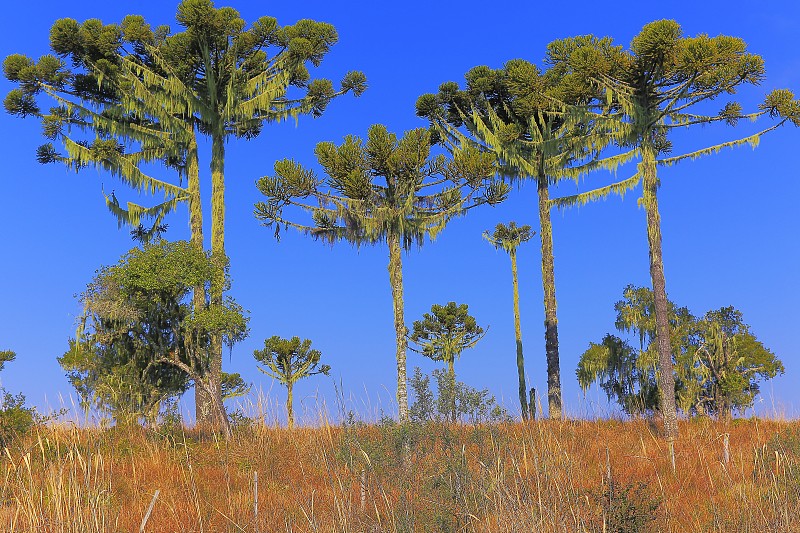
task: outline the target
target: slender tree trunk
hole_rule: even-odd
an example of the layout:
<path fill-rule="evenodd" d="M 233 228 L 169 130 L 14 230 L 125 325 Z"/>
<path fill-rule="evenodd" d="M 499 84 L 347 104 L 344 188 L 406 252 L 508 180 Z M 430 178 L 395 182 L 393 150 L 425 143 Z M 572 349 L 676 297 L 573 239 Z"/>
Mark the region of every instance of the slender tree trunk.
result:
<path fill-rule="evenodd" d="M 523 350 L 520 321 L 519 298 L 518 279 L 516 250 L 511 250 L 510 253 L 512 269 L 513 291 L 514 319 L 516 346 L 516 359 L 518 374 L 518 383 L 521 411 L 523 420 L 528 420 L 528 410 Z"/>
<path fill-rule="evenodd" d="M 202 206 L 201 202 L 197 138 L 193 135 L 187 150 L 186 163 L 189 197 L 189 206 L 190 242 L 202 251 L 204 246 L 203 233 Z M 213 409 L 213 403 L 203 387 L 195 383 L 194 391 L 195 395 L 195 407 L 197 423 L 200 426 L 207 426 Z M 204 285 L 198 285 L 193 288 L 193 307 L 195 314 L 206 307 L 206 294 Z"/>
<path fill-rule="evenodd" d="M 287 414 L 287 425 L 290 430 L 294 428 L 293 398 L 293 384 L 291 381 L 287 381 L 287 400 L 286 404 Z"/>
<path fill-rule="evenodd" d="M 540 234 L 542 250 L 542 278 L 544 294 L 545 322 L 545 341 L 547 365 L 548 395 L 549 419 L 562 419 L 562 400 L 558 340 L 554 270 L 554 262 L 552 238 L 552 227 L 550 213 L 548 183 L 546 176 L 542 174 L 537 180 L 540 226 Z"/>
<path fill-rule="evenodd" d="M 404 423 L 409 421 L 408 412 L 407 379 L 406 365 L 407 345 L 407 330 L 404 320 L 404 311 L 401 246 L 400 241 L 400 235 L 390 234 L 388 238 L 389 252 L 389 274 L 392 291 L 394 314 L 394 322 L 396 335 L 397 387 L 397 398 L 400 422 Z"/>
<path fill-rule="evenodd" d="M 452 358 L 447 361 L 448 365 L 448 374 L 449 384 L 451 395 L 451 403 L 450 407 L 451 413 L 451 422 L 455 423 L 457 419 L 456 398 L 456 378 L 454 368 L 454 359 Z"/>
<path fill-rule="evenodd" d="M 211 203 L 212 221 L 211 238 L 212 258 L 215 268 L 214 276 L 211 283 L 210 300 L 210 306 L 221 306 L 223 302 L 223 294 L 225 282 L 225 273 L 228 263 L 224 242 L 225 208 L 224 193 L 225 189 L 224 176 L 224 159 L 225 155 L 224 136 L 219 132 L 213 132 L 212 137 L 212 150 L 211 167 L 212 189 Z M 207 370 L 209 383 L 213 384 L 212 390 L 219 396 L 211 399 L 211 403 L 223 405 L 221 386 L 222 370 L 222 336 L 213 334 L 211 341 L 209 357 L 209 364 Z M 220 429 L 229 425 L 224 407 L 220 409 L 211 410 L 212 416 L 207 420 L 214 429 Z"/>
<path fill-rule="evenodd" d="M 665 285 L 662 250 L 662 240 L 657 196 L 658 182 L 655 159 L 656 153 L 647 141 L 642 148 L 643 196 L 643 202 L 646 213 L 649 248 L 650 270 L 653 288 L 656 324 L 656 339 L 659 358 L 659 385 L 665 437 L 671 442 L 678 436 L 677 413 L 674 376 L 670 336 L 668 303 Z"/>

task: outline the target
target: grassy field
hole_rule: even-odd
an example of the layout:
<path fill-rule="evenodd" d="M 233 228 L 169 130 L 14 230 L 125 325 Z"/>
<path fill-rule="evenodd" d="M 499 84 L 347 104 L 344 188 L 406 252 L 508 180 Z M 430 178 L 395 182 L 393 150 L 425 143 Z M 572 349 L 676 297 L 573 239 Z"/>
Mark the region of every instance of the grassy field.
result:
<path fill-rule="evenodd" d="M 749 419 L 725 425 L 707 420 L 684 422 L 675 449 L 675 471 L 665 444 L 653 426 L 644 421 L 584 421 L 472 426 L 365 424 L 286 429 L 259 426 L 240 427 L 229 441 L 181 430 L 150 431 L 138 428 L 101 430 L 62 426 L 41 428 L 3 448 L 0 523 L 1 531 L 74 532 L 141 531 L 159 532 L 394 531 L 781 531 L 800 531 L 800 423 Z M 725 440 L 729 441 L 726 465 Z"/>

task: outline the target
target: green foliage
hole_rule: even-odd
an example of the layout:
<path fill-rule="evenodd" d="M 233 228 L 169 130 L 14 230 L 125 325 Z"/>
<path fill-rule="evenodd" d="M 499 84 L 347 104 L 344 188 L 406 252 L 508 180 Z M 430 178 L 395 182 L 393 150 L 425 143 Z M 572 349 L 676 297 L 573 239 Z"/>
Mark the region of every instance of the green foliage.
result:
<path fill-rule="evenodd" d="M 475 318 L 468 314 L 468 304 L 457 305 L 454 301 L 443 306 L 434 303 L 430 313 L 423 314 L 423 319 L 414 322 L 412 331 L 409 340 L 419 346 L 421 354 L 435 361 L 442 361 L 451 366 L 464 350 L 475 346 L 480 339 L 485 335 L 483 328 L 477 325 Z"/>
<path fill-rule="evenodd" d="M 0 350 L 0 371 L 2 371 L 5 365 L 5 363 L 14 361 L 16 358 L 16 353 L 12 351 L 8 350 Z"/>
<path fill-rule="evenodd" d="M 70 342 L 70 350 L 58 359 L 85 405 L 94 405 L 113 414 L 117 422 L 131 422 L 143 419 L 153 424 L 162 408 L 188 388 L 189 382 L 206 380 L 209 372 L 209 344 L 212 335 L 220 335 L 231 345 L 247 335 L 247 319 L 241 307 L 231 300 L 220 306 L 208 305 L 195 311 L 191 308 L 189 298 L 193 287 L 210 285 L 216 267 L 206 254 L 190 243 L 162 241 L 129 251 L 116 265 L 100 269 L 81 297 L 85 312 L 78 339 Z M 239 375 L 226 375 L 223 380 L 223 394 L 241 394 L 247 388 Z"/>
<path fill-rule="evenodd" d="M 494 232 L 490 233 L 488 230 L 483 233 L 483 237 L 497 249 L 501 249 L 510 254 L 515 253 L 520 244 L 529 241 L 535 234 L 529 225 L 518 226 L 512 221 L 507 225 L 500 223 L 496 226 Z"/>
<path fill-rule="evenodd" d="M 0 446 L 7 446 L 9 442 L 16 437 L 24 435 L 37 423 L 39 417 L 34 408 L 26 406 L 26 397 L 22 394 L 13 395 L 4 389 L 0 387 L 0 395 L 2 395 L 2 406 L 0 406 Z"/>
<path fill-rule="evenodd" d="M 743 411 L 752 406 L 759 391 L 759 382 L 785 372 L 780 360 L 751 333 L 740 312 L 731 307 L 708 312 L 699 320 L 684 307 L 678 307 L 669 301 L 672 356 L 675 370 L 677 404 L 688 414 L 712 415 L 727 417 L 734 411 Z M 648 289 L 629 286 L 623 291 L 624 299 L 615 304 L 617 330 L 631 335 L 639 347 L 634 347 L 626 340 L 608 333 L 599 344 L 592 343 L 581 356 L 576 373 L 581 387 L 585 390 L 593 383 L 598 383 L 610 400 L 615 400 L 627 414 L 653 413 L 659 409 L 659 394 L 657 382 L 658 355 L 655 343 L 655 319 L 653 293 Z"/>
<path fill-rule="evenodd" d="M 293 400 L 293 386 L 300 379 L 317 374 L 328 375 L 331 367 L 327 365 L 320 365 L 321 351 L 311 349 L 311 341 L 307 339 L 301 340 L 296 336 L 290 339 L 285 339 L 275 336 L 265 340 L 264 349 L 254 351 L 255 359 L 267 367 L 266 368 L 258 367 L 260 371 L 277 380 L 287 388 L 287 407 L 288 423 L 290 430 L 294 425 Z"/>
<path fill-rule="evenodd" d="M 307 339 L 301 340 L 296 336 L 289 339 L 284 339 L 277 336 L 273 336 L 265 340 L 264 349 L 254 351 L 254 358 L 267 368 L 259 367 L 259 370 L 285 385 L 293 384 L 299 380 L 317 374 L 328 375 L 331 369 L 330 365 L 320 365 L 321 352 L 311 348 L 311 341 Z"/>
<path fill-rule="evenodd" d="M 347 136 L 341 145 L 325 142 L 318 144 L 314 152 L 329 179 L 323 180 L 294 161 L 286 159 L 275 163 L 275 177 L 264 176 L 258 182 L 258 188 L 268 199 L 256 204 L 256 216 L 268 226 L 274 226 L 277 236 L 281 225 L 292 227 L 330 243 L 343 239 L 356 245 L 379 243 L 398 235 L 406 250 L 413 244 L 422 245 L 426 237 L 435 238 L 449 220 L 475 205 L 500 202 L 508 190 L 494 182 L 494 158 L 472 149 L 459 150 L 451 160 L 430 155 L 430 133 L 422 129 L 412 130 L 399 139 L 382 125 L 374 125 L 369 130 L 366 142 L 356 136 Z M 299 224 L 284 218 L 283 211 L 290 206 L 299 207 L 311 215 L 313 225 Z"/>
<path fill-rule="evenodd" d="M 689 341 L 694 354 L 691 368 L 682 372 L 684 390 L 681 395 L 681 403 L 693 412 L 700 414 L 714 414 L 727 417 L 734 411 L 741 411 L 753 405 L 756 396 L 760 391 L 759 382 L 784 373 L 785 369 L 781 361 L 751 333 L 748 325 L 744 323 L 742 313 L 732 307 L 725 307 L 718 310 L 707 312 L 703 318 L 696 321 Z"/>
<path fill-rule="evenodd" d="M 40 418 L 35 409 L 25 405 L 26 401 L 25 396 L 21 394 L 13 395 L 0 386 L 0 397 L 2 397 L 0 405 L 0 446 L 6 446 L 11 439 L 23 435 L 29 431 Z M 16 358 L 16 353 L 9 350 L 2 350 L 0 353 L 0 371 L 3 370 L 5 363 L 14 361 Z"/>
<path fill-rule="evenodd" d="M 447 421 L 452 422 L 459 421 L 471 424 L 478 424 L 490 422 L 501 422 L 509 420 L 508 412 L 496 402 L 494 396 L 489 393 L 488 389 L 478 390 L 456 380 L 452 374 L 442 369 L 434 370 L 432 374 L 436 382 L 437 394 L 433 393 L 430 387 L 430 377 L 423 374 L 419 368 L 415 368 L 409 383 L 414 395 L 414 401 L 409 408 L 410 420 L 414 422 L 423 422 L 430 421 L 443 422 Z"/>

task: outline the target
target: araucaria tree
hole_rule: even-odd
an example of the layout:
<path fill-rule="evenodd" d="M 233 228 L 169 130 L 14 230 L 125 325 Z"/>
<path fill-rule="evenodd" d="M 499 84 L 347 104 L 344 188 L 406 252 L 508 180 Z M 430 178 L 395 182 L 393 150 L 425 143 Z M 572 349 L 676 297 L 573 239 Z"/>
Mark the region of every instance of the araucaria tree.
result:
<path fill-rule="evenodd" d="M 449 302 L 445 306 L 434 304 L 430 313 L 424 313 L 422 320 L 415 321 L 409 339 L 414 344 L 419 346 L 419 353 L 435 361 L 444 361 L 447 365 L 448 394 L 450 398 L 450 417 L 453 422 L 457 419 L 456 402 L 456 377 L 454 367 L 455 360 L 460 357 L 463 351 L 476 345 L 479 340 L 485 335 L 483 328 L 478 325 L 474 317 L 469 314 L 468 305 Z"/>
<path fill-rule="evenodd" d="M 518 375 L 518 387 L 521 410 L 523 420 L 528 420 L 529 412 L 534 413 L 535 405 L 528 406 L 522 339 L 520 320 L 518 277 L 517 266 L 517 249 L 521 243 L 526 242 L 532 238 L 533 234 L 530 225 L 518 226 L 513 221 L 506 225 L 499 223 L 491 234 L 487 230 L 483 235 L 485 239 L 498 249 L 502 249 L 508 253 L 511 258 L 514 322 L 516 345 L 516 360 Z"/>
<path fill-rule="evenodd" d="M 788 90 L 774 90 L 756 112 L 744 115 L 741 105 L 732 101 L 725 104 L 718 114 L 705 115 L 705 110 L 712 100 L 733 94 L 743 85 L 760 83 L 765 77 L 762 57 L 749 53 L 743 39 L 721 35 L 716 37 L 703 36 L 685 37 L 680 26 L 675 21 L 661 20 L 646 25 L 632 41 L 629 52 L 622 50 L 610 61 L 603 61 L 595 40 L 580 38 L 557 41 L 550 45 L 550 59 L 565 75 L 589 80 L 605 93 L 605 98 L 594 101 L 586 119 L 594 122 L 617 141 L 618 146 L 639 158 L 638 170 L 631 178 L 593 191 L 555 200 L 555 205 L 566 206 L 585 203 L 612 193 L 622 194 L 642 183 L 641 205 L 645 208 L 650 261 L 650 273 L 653 287 L 656 341 L 658 350 L 659 386 L 665 434 L 670 441 L 678 436 L 677 409 L 674 396 L 675 382 L 670 342 L 669 311 L 663 265 L 661 223 L 657 195 L 660 184 L 657 171 L 659 166 L 665 166 L 715 153 L 724 148 L 747 144 L 756 145 L 763 134 L 778 127 L 788 120 L 800 125 L 800 108 Z M 754 119 L 764 113 L 780 119 L 768 128 L 743 138 L 703 148 L 680 155 L 670 155 L 672 147 L 671 137 L 675 130 L 723 122 L 734 125 L 741 119 Z"/>
<path fill-rule="evenodd" d="M 389 251 L 389 276 L 392 293 L 397 349 L 397 397 L 400 421 L 408 421 L 408 408 L 406 368 L 407 330 L 404 319 L 402 252 L 436 237 L 449 221 L 471 207 L 485 203 L 492 204 L 502 201 L 507 192 L 507 186 L 494 180 L 494 157 L 471 148 L 457 151 L 452 159 L 431 156 L 430 133 L 423 129 L 411 130 L 399 139 L 382 125 L 374 125 L 369 130 L 366 142 L 349 135 L 341 145 L 325 142 L 318 144 L 315 153 L 328 178 L 324 180 L 291 159 L 275 163 L 275 175 L 261 178 L 257 186 L 267 199 L 256 204 L 255 215 L 268 226 L 275 226 L 276 236 L 281 226 L 292 227 L 327 243 L 344 240 L 356 245 L 386 243 Z M 309 222 L 301 223 L 283 218 L 286 207 L 297 207 L 311 215 Z"/>
<path fill-rule="evenodd" d="M 266 124 L 306 115 L 319 116 L 334 97 L 349 92 L 359 95 L 365 88 L 365 77 L 359 72 L 349 72 L 338 90 L 326 79 L 311 80 L 307 65 L 318 66 L 339 37 L 332 25 L 305 19 L 289 26 L 279 26 L 273 17 L 261 17 L 248 28 L 236 10 L 228 7 L 216 8 L 211 0 L 183 0 L 177 7 L 177 22 L 185 30 L 172 35 L 163 25 L 152 32 L 141 17 L 127 17 L 121 25 L 104 25 L 95 18 L 80 24 L 70 18 L 57 21 L 51 31 L 51 46 L 58 56 L 71 59 L 73 65 L 83 71 L 71 73 L 57 56 L 44 56 L 37 64 L 23 56 L 14 56 L 10 69 L 6 66 L 6 76 L 21 86 L 6 99 L 6 108 L 19 115 L 39 114 L 35 96 L 43 90 L 56 98 L 60 106 L 58 123 L 70 124 L 72 105 L 60 99 L 64 94 L 77 99 L 82 108 L 97 110 L 93 118 L 80 110 L 80 120 L 99 118 L 94 129 L 114 162 L 125 161 L 117 156 L 130 135 L 119 127 L 107 128 L 106 111 L 111 108 L 115 117 L 120 109 L 120 89 L 128 95 L 122 102 L 123 122 L 134 122 L 134 129 L 168 115 L 184 124 L 176 128 L 160 121 L 161 129 L 172 135 L 179 129 L 191 132 L 179 157 L 187 157 L 187 166 L 196 131 L 211 138 L 210 170 L 211 178 L 211 247 L 219 278 L 208 298 L 211 306 L 223 303 L 224 270 L 228 262 L 225 247 L 224 159 L 226 141 L 232 137 L 254 139 Z M 222 338 L 214 338 L 210 349 L 215 353 L 209 371 L 218 385 L 222 379 Z M 223 423 L 209 418 L 215 401 L 197 389 L 198 422 Z M 73 142 L 67 158 L 77 162 L 102 160 L 104 155 L 82 150 Z M 44 160 L 55 158 L 52 149 L 39 152 Z M 168 191 L 175 197 L 190 195 L 179 188 Z M 120 166 L 112 163 L 110 170 L 115 171 Z"/>
<path fill-rule="evenodd" d="M 467 72 L 463 91 L 454 81 L 441 84 L 438 94 L 421 95 L 416 104 L 417 114 L 430 120 L 446 145 L 456 142 L 464 144 L 474 143 L 497 156 L 501 172 L 512 180 L 528 180 L 535 183 L 540 226 L 542 283 L 544 296 L 545 349 L 547 366 L 549 418 L 556 419 L 562 418 L 562 404 L 553 246 L 549 196 L 549 186 L 565 178 L 576 179 L 591 168 L 613 168 L 625 160 L 625 155 L 598 160 L 596 154 L 608 141 L 608 136 L 595 134 L 590 124 L 583 122 L 570 106 L 582 106 L 594 99 L 598 90 L 584 79 L 576 76 L 565 76 L 561 69 L 551 68 L 543 72 L 536 66 L 524 60 L 517 59 L 507 62 L 501 70 L 479 65 Z M 603 52 L 610 56 L 614 51 L 607 40 L 594 42 Z"/>
<path fill-rule="evenodd" d="M 298 380 L 318 374 L 328 375 L 331 368 L 329 365 L 320 365 L 321 352 L 311 348 L 311 341 L 307 339 L 301 340 L 296 336 L 289 339 L 284 339 L 276 336 L 265 340 L 264 349 L 254 351 L 254 358 L 267 368 L 257 367 L 260 371 L 277 380 L 287 388 L 287 400 L 286 404 L 288 425 L 289 429 L 294 428 L 293 393 L 293 387 Z"/>
<path fill-rule="evenodd" d="M 455 378 L 454 363 L 465 349 L 474 347 L 485 334 L 484 330 L 469 313 L 468 305 L 449 302 L 445 306 L 434 304 L 431 308 L 431 313 L 423 313 L 423 319 L 413 322 L 413 329 L 409 337 L 410 341 L 419 347 L 419 353 L 435 361 L 441 361 L 446 363 L 450 374 Z"/>

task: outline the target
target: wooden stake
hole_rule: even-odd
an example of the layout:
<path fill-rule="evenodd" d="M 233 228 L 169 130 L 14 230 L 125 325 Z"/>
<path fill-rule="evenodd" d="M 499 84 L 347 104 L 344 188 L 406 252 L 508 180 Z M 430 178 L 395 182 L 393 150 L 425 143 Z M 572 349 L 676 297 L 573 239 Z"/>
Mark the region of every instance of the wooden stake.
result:
<path fill-rule="evenodd" d="M 141 523 L 139 532 L 142 533 L 145 531 L 146 524 L 151 514 L 155 504 L 160 492 L 160 489 L 157 489 L 154 494 L 147 511 Z"/>

